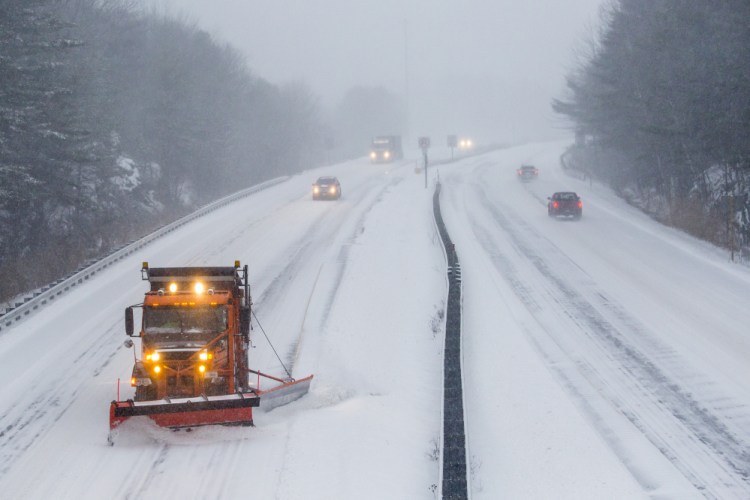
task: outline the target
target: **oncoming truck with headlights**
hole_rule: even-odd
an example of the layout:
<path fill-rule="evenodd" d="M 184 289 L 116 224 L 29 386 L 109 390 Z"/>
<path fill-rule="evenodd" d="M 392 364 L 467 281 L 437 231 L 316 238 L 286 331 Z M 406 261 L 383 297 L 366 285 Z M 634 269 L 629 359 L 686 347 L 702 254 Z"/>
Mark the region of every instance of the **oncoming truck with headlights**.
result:
<path fill-rule="evenodd" d="M 141 339 L 140 359 L 136 357 L 130 380 L 135 397 L 122 401 L 116 400 L 110 404 L 110 430 L 114 429 L 130 417 L 145 416 L 164 427 L 188 427 L 211 424 L 253 425 L 252 408 L 260 405 L 262 399 L 290 401 L 305 394 L 309 389 L 312 376 L 299 380 L 278 378 L 248 368 L 252 306 L 247 268 L 236 261 L 233 267 L 176 267 L 152 268 L 144 261 L 142 269 L 142 279 L 150 283 L 142 304 L 126 308 L 125 316 L 126 335 Z M 272 379 L 277 385 L 266 390 L 250 383 L 250 373 Z M 141 330 L 135 333 L 133 308 L 142 308 Z M 124 344 L 133 348 L 133 341 L 129 338 Z"/>
<path fill-rule="evenodd" d="M 401 136 L 392 135 L 390 136 L 377 136 L 372 139 L 370 151 L 370 158 L 372 163 L 394 162 L 392 161 L 403 159 L 403 153 L 401 141 Z"/>

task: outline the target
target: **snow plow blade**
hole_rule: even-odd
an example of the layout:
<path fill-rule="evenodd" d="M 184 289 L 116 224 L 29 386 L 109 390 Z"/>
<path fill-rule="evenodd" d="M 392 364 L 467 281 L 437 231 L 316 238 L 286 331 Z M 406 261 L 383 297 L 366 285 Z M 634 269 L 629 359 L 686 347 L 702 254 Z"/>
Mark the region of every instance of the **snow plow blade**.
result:
<path fill-rule="evenodd" d="M 218 424 L 253 425 L 252 408 L 259 406 L 260 399 L 257 394 L 252 392 L 218 396 L 182 398 L 177 399 L 134 402 L 133 400 L 121 401 L 112 401 L 110 408 L 110 430 L 114 429 L 130 417 L 139 416 L 146 416 L 152 419 L 158 426 L 173 428 Z"/>
<path fill-rule="evenodd" d="M 280 379 L 252 370 L 249 372 L 268 378 L 282 382 L 282 384 L 266 390 L 257 389 L 256 392 L 261 398 L 261 408 L 265 411 L 281 406 L 285 405 L 300 398 L 309 392 L 311 382 L 313 378 L 313 375 L 297 380 L 286 380 Z"/>

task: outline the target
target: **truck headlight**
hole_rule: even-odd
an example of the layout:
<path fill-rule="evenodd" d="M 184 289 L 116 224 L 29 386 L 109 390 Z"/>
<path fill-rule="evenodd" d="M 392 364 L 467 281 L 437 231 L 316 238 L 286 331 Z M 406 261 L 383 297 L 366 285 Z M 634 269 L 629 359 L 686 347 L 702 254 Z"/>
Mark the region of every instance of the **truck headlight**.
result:
<path fill-rule="evenodd" d="M 136 387 L 147 386 L 152 385 L 152 383 L 151 379 L 147 377 L 141 378 L 137 378 L 133 377 L 132 379 L 131 377 L 131 386 Z"/>
<path fill-rule="evenodd" d="M 384 158 L 388 159 L 390 157 L 390 153 L 389 151 L 385 151 L 383 157 L 384 155 Z"/>
<path fill-rule="evenodd" d="M 205 361 L 209 359 L 209 354 L 207 351 L 203 351 L 199 353 L 199 358 L 201 361 Z"/>
<path fill-rule="evenodd" d="M 371 152 L 370 154 L 370 158 L 373 159 L 374 159 L 378 156 L 377 155 L 375 152 Z"/>

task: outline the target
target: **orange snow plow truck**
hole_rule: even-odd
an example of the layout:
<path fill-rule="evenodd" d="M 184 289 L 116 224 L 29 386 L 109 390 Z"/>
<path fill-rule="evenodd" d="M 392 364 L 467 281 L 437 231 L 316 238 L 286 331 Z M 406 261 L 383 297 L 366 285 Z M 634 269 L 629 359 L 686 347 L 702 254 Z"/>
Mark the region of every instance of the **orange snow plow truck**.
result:
<path fill-rule="evenodd" d="M 193 267 L 149 268 L 148 263 L 143 263 L 142 278 L 151 284 L 142 304 L 128 307 L 125 312 L 126 335 L 141 338 L 141 359 L 136 358 L 130 383 L 135 389 L 134 399 L 112 401 L 110 408 L 110 431 L 131 417 L 146 415 L 160 426 L 176 428 L 215 424 L 253 425 L 253 408 L 263 403 L 264 408 L 283 405 L 308 393 L 312 375 L 302 379 L 278 378 L 250 369 L 248 363 L 252 301 L 248 281 L 248 268 L 236 261 L 234 267 Z M 273 381 L 272 386 L 264 390 L 250 384 L 250 373 Z M 133 310 L 142 306 L 142 326 L 139 333 L 135 333 Z M 133 341 L 129 339 L 124 342 L 127 347 L 133 347 Z"/>

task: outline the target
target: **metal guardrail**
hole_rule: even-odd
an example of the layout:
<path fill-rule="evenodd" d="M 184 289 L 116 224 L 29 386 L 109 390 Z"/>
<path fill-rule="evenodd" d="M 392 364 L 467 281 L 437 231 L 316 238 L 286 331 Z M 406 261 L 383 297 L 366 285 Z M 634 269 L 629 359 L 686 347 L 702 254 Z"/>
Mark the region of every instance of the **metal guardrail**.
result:
<path fill-rule="evenodd" d="M 87 266 L 82 267 L 71 275 L 56 282 L 47 285 L 30 293 L 23 302 L 5 311 L 0 317 L 0 332 L 6 330 L 78 285 L 83 283 L 99 272 L 127 256 L 139 250 L 154 241 L 184 225 L 215 210 L 267 188 L 281 183 L 287 180 L 289 176 L 285 176 L 270 180 L 234 193 L 204 206 L 192 213 L 162 227 L 148 235 L 124 246 L 107 256 Z"/>
<path fill-rule="evenodd" d="M 468 498 L 467 453 L 463 398 L 463 386 L 461 344 L 461 268 L 454 246 L 447 232 L 440 210 L 439 199 L 442 184 L 438 183 L 433 198 L 433 208 L 435 220 L 445 249 L 448 264 L 447 275 L 449 284 L 446 317 L 446 325 L 443 374 L 444 378 L 443 393 L 443 424 L 441 446 L 442 467 L 441 472 L 441 499 L 464 500 Z"/>

